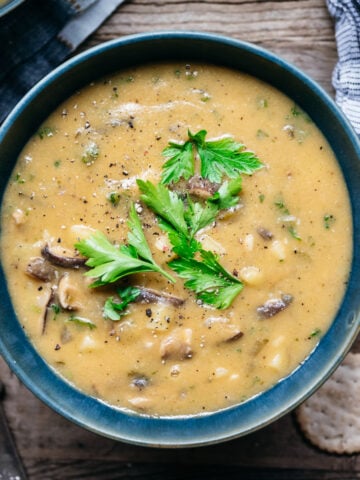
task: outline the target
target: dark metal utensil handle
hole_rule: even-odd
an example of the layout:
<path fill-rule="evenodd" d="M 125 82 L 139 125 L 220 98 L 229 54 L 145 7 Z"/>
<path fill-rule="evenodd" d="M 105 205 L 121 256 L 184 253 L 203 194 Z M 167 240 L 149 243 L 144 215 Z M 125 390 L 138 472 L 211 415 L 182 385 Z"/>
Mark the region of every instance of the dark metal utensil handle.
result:
<path fill-rule="evenodd" d="M 4 409 L 2 404 L 2 400 L 4 396 L 4 386 L 0 380 L 0 480 L 26 480 L 27 476 L 22 463 L 13 438 L 10 431 L 7 421 Z"/>

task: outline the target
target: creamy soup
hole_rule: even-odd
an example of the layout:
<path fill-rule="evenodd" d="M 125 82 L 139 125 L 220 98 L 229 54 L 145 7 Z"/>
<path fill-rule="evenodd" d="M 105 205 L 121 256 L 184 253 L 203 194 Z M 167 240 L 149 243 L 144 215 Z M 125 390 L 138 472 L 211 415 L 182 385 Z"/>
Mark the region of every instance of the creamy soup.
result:
<path fill-rule="evenodd" d="M 81 390 L 115 406 L 153 415 L 179 415 L 213 411 L 238 403 L 266 390 L 297 368 L 312 351 L 336 314 L 346 286 L 352 250 L 351 210 L 343 177 L 328 143 L 308 116 L 292 101 L 272 87 L 242 73 L 215 66 L 179 63 L 137 67 L 90 84 L 61 105 L 42 125 L 22 150 L 7 188 L 2 207 L 2 256 L 11 296 L 21 324 L 38 351 L 57 372 Z"/>

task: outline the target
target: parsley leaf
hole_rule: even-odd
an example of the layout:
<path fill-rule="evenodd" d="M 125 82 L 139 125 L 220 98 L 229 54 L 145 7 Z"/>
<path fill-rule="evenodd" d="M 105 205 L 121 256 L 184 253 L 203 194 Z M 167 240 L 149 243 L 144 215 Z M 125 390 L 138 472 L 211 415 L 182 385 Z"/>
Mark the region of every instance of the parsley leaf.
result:
<path fill-rule="evenodd" d="M 177 195 L 177 193 L 170 190 L 161 184 L 155 185 L 151 182 L 138 179 L 137 184 L 142 194 L 140 198 L 142 201 L 164 220 L 171 225 L 181 234 L 187 236 L 189 230 L 184 217 L 185 211 L 184 201 Z"/>
<path fill-rule="evenodd" d="M 75 248 L 83 255 L 88 258 L 86 265 L 93 268 L 84 274 L 97 280 L 92 284 L 93 288 L 115 282 L 124 277 L 132 274 L 144 272 L 159 272 L 172 282 L 176 281 L 156 263 L 153 258 L 141 227 L 140 221 L 136 213 L 133 203 L 131 206 L 128 225 L 130 229 L 128 236 L 129 245 L 116 246 L 111 243 L 102 232 L 98 231 L 88 238 L 81 241 L 75 244 Z"/>
<path fill-rule="evenodd" d="M 113 321 L 117 321 L 121 319 L 125 315 L 129 312 L 125 309 L 128 305 L 128 304 L 136 300 L 140 293 L 139 289 L 135 287 L 130 286 L 121 290 L 120 288 L 117 292 L 119 297 L 121 301 L 115 301 L 113 297 L 109 297 L 105 302 L 103 313 L 104 317 L 109 319 Z"/>
<path fill-rule="evenodd" d="M 207 201 L 211 203 L 216 205 L 219 210 L 227 209 L 233 207 L 237 205 L 239 201 L 238 195 L 241 191 L 242 187 L 242 179 L 239 175 L 233 179 L 229 181 L 225 181 L 220 187 L 218 191 L 213 194 Z"/>
<path fill-rule="evenodd" d="M 224 309 L 229 307 L 234 299 L 242 289 L 243 285 L 241 281 L 234 277 L 218 263 L 216 256 L 211 251 L 200 250 L 202 262 L 196 260 L 191 258 L 181 258 L 171 261 L 168 265 L 182 278 L 187 279 L 184 285 L 195 292 L 198 299 L 219 309 Z"/>
<path fill-rule="evenodd" d="M 170 142 L 168 147 L 165 148 L 162 153 L 165 157 L 169 158 L 163 166 L 163 171 L 161 180 L 162 184 L 177 183 L 182 177 L 186 180 L 194 175 L 195 165 L 195 158 L 199 158 L 201 165 L 200 171 L 202 177 L 214 182 L 220 183 L 223 176 L 226 175 L 230 178 L 236 178 L 241 173 L 250 175 L 264 166 L 252 151 L 247 151 L 244 145 L 235 141 L 230 137 L 225 137 L 218 140 L 206 141 L 205 138 L 207 134 L 207 130 L 200 130 L 196 134 L 192 134 L 189 129 L 188 134 L 188 140 L 181 144 Z"/>
<path fill-rule="evenodd" d="M 189 232 L 191 239 L 200 230 L 208 225 L 214 221 L 219 211 L 217 204 L 207 202 L 204 206 L 197 202 L 193 202 L 189 197 L 187 200 L 187 208 L 185 212 L 185 218 L 189 228 Z"/>
<path fill-rule="evenodd" d="M 186 217 L 184 201 L 180 198 L 176 192 L 172 192 L 162 184 L 154 185 L 149 181 L 145 181 L 138 179 L 137 183 L 142 194 L 140 198 L 147 206 L 153 210 L 158 217 L 158 223 L 161 229 L 168 233 L 169 239 L 173 246 L 173 251 L 181 256 L 192 256 L 200 248 L 200 244 L 195 240 L 189 230 L 189 226 L 185 218 Z"/>
<path fill-rule="evenodd" d="M 158 223 L 161 229 L 168 233 L 169 239 L 173 247 L 174 252 L 183 257 L 192 257 L 196 251 L 201 250 L 201 244 L 194 238 L 197 232 L 214 221 L 220 210 L 234 206 L 239 202 L 238 194 L 241 189 L 241 178 L 239 177 L 229 182 L 225 182 L 214 195 L 207 200 L 205 204 L 197 202 L 193 202 L 189 196 L 184 201 L 177 193 L 170 190 L 161 184 L 155 185 L 148 181 L 136 180 L 142 194 L 140 199 L 149 207 L 153 210 L 158 217 Z"/>
<path fill-rule="evenodd" d="M 261 162 L 253 152 L 246 151 L 244 145 L 235 141 L 229 137 L 225 137 L 218 140 L 208 141 L 204 141 L 207 133 L 206 130 L 202 130 L 193 135 L 189 130 L 189 136 L 196 146 L 201 162 L 201 176 L 208 179 L 213 182 L 220 182 L 224 174 L 231 178 L 235 178 L 241 173 L 249 175 L 263 166 Z"/>
<path fill-rule="evenodd" d="M 186 180 L 194 175 L 194 162 L 193 147 L 191 142 L 188 141 L 183 144 L 178 144 L 173 142 L 169 142 L 169 146 L 163 150 L 162 155 L 168 159 L 163 166 L 163 171 L 161 179 L 161 184 L 167 184 L 172 182 L 177 183 L 182 177 Z"/>

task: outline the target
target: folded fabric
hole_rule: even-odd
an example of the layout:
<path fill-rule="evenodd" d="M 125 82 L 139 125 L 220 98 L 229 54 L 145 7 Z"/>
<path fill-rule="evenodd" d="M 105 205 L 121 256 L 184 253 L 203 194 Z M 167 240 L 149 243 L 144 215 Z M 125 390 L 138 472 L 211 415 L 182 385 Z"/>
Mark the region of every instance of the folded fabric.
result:
<path fill-rule="evenodd" d="M 352 124 L 356 132 L 360 135 L 360 0 L 327 0 L 327 4 L 330 14 L 335 18 L 335 29 L 338 54 L 338 61 L 333 73 L 332 81 L 336 92 L 336 101 Z"/>
<path fill-rule="evenodd" d="M 2 47 L 0 51 L 0 122 L 2 122 L 10 111 L 27 91 L 38 81 L 68 57 L 115 9 L 115 8 L 125 0 L 49 0 L 45 2 L 40 0 L 27 0 L 8 14 L 0 18 L 0 43 Z"/>

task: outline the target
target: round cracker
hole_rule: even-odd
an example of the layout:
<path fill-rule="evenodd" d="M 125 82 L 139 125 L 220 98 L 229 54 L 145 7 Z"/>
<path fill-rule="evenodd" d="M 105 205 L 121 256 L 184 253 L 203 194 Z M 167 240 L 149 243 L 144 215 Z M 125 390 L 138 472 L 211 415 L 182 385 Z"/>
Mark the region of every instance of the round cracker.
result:
<path fill-rule="evenodd" d="M 301 429 L 306 437 L 316 446 L 326 451 L 340 454 L 360 452 L 360 354 L 349 353 L 331 377 L 325 382 L 323 386 L 301 405 L 296 409 L 296 415 Z"/>

